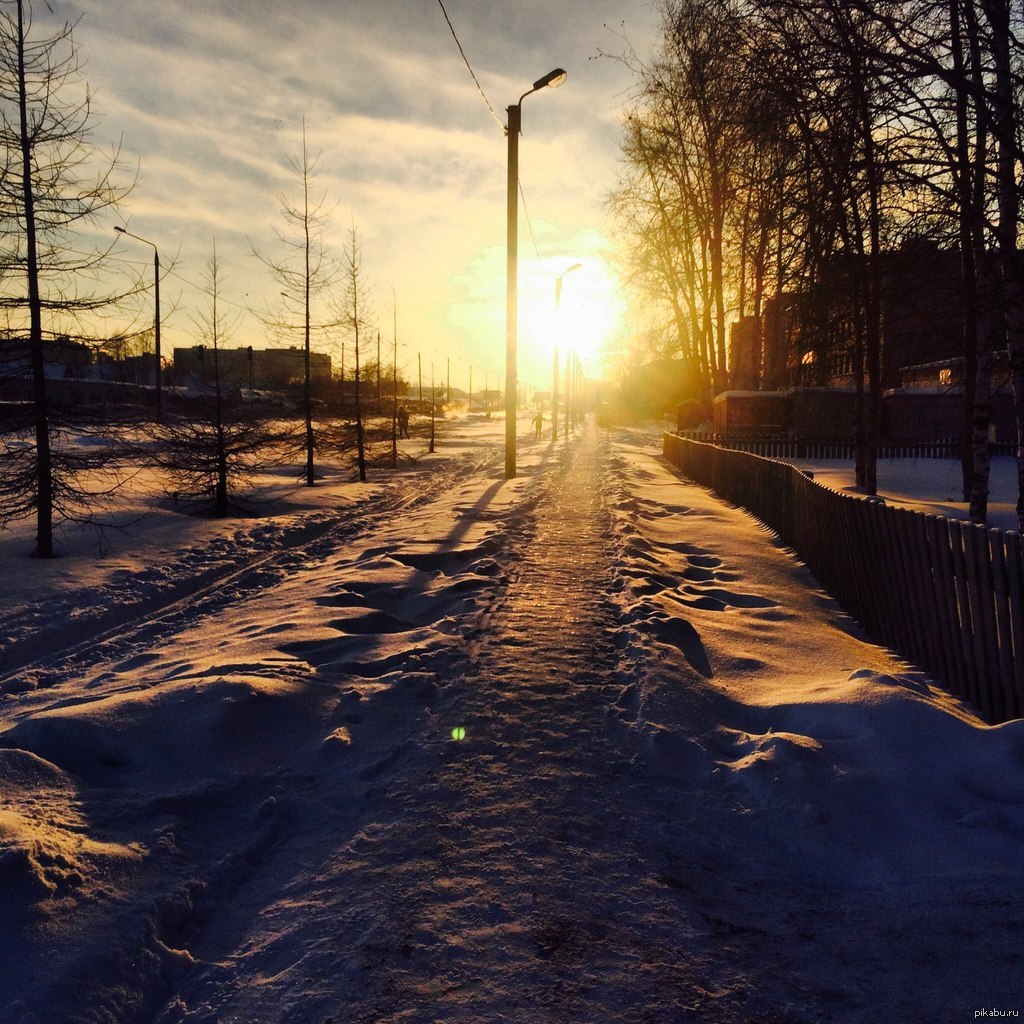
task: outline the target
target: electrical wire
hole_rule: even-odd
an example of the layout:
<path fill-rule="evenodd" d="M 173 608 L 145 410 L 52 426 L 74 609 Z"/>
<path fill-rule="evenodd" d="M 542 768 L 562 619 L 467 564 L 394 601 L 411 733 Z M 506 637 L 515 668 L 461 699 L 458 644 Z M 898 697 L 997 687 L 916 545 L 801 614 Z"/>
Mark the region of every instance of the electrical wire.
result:
<path fill-rule="evenodd" d="M 543 264 L 544 261 L 539 252 L 534 232 L 532 223 L 527 206 L 524 192 L 522 187 L 521 178 L 518 181 L 520 197 L 522 202 L 524 214 L 537 260 Z"/>
<path fill-rule="evenodd" d="M 492 116 L 503 130 L 508 130 L 498 116 L 483 89 L 466 55 L 442 0 L 437 0 L 456 44 L 469 72 Z M 523 208 L 535 254 L 538 260 L 543 262 L 540 255 L 526 203 L 521 180 L 517 181 Z"/>
<path fill-rule="evenodd" d="M 439 5 L 464 62 L 479 92 L 496 123 L 504 130 L 505 126 L 495 111 L 484 91 L 466 55 L 442 0 L 438 0 Z"/>

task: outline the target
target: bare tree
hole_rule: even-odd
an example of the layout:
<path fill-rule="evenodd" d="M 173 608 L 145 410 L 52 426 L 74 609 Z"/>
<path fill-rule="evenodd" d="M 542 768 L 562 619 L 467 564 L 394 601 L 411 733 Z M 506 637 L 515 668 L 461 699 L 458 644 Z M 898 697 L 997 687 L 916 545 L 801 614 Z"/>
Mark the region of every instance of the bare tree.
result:
<path fill-rule="evenodd" d="M 324 339 L 337 325 L 336 319 L 326 315 L 329 309 L 328 297 L 339 276 L 338 266 L 328 255 L 324 240 L 330 213 L 325 192 L 310 195 L 318 169 L 318 157 L 312 157 L 307 150 L 305 120 L 302 121 L 302 152 L 298 158 L 289 158 L 289 164 L 298 182 L 300 195 L 296 201 L 282 194 L 279 206 L 285 222 L 285 230 L 275 230 L 281 251 L 271 258 L 252 246 L 254 255 L 268 268 L 279 289 L 279 295 L 265 312 L 257 314 L 266 327 L 279 337 L 301 339 L 304 352 L 304 376 L 302 396 L 304 423 L 305 480 L 307 486 L 314 486 L 316 479 L 314 459 L 316 440 L 313 419 L 312 379 L 310 355 L 313 335 Z"/>
<path fill-rule="evenodd" d="M 236 330 L 241 315 L 225 314 L 221 296 L 222 276 L 215 244 L 206 275 L 206 308 L 193 321 L 199 342 L 209 354 L 210 376 L 204 381 L 201 394 L 152 428 L 156 440 L 155 463 L 168 475 L 172 492 L 178 497 L 201 502 L 211 501 L 215 517 L 227 517 L 232 502 L 251 485 L 253 474 L 270 465 L 280 457 L 282 439 L 272 428 L 264 411 L 254 402 L 244 403 L 237 384 L 227 381 L 221 371 L 221 352 Z"/>
<path fill-rule="evenodd" d="M 98 279 L 111 247 L 93 248 L 81 235 L 131 191 L 134 181 L 122 186 L 116 180 L 120 165 L 117 149 L 101 159 L 91 141 L 92 107 L 69 22 L 48 37 L 36 33 L 30 0 L 0 0 L 0 273 L 8 284 L 1 302 L 9 327 L 29 343 L 32 387 L 32 430 L 5 442 L 0 457 L 0 524 L 35 512 L 37 557 L 52 557 L 54 521 L 91 518 L 98 496 L 109 491 L 109 483 L 92 487 L 84 471 L 89 460 L 73 449 L 68 431 L 59 422 L 46 382 L 46 340 L 80 333 L 84 320 L 123 299 L 127 291 L 113 293 Z"/>
<path fill-rule="evenodd" d="M 362 399 L 361 335 L 372 326 L 371 301 L 362 261 L 362 251 L 354 220 L 347 233 L 343 263 L 344 287 L 342 304 L 338 312 L 338 318 L 354 344 L 355 422 L 358 474 L 361 481 L 366 481 L 366 453 Z"/>
<path fill-rule="evenodd" d="M 994 135 L 996 141 L 998 213 L 996 232 L 1001 270 L 1006 334 L 1010 363 L 1017 423 L 1018 498 L 1016 508 L 1020 532 L 1024 532 L 1024 269 L 1022 265 L 1019 242 L 1021 201 L 1017 170 L 1021 155 L 1020 138 L 1020 43 L 1015 41 L 1012 0 L 981 0 L 980 5 L 989 26 L 993 85 L 990 92 Z M 1014 67 L 1015 47 L 1018 66 Z"/>

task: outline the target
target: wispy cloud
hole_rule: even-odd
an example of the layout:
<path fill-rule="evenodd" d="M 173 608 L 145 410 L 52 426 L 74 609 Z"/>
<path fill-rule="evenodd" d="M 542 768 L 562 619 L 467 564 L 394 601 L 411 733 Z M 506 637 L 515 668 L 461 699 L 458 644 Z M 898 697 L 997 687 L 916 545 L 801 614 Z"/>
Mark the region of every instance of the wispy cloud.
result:
<path fill-rule="evenodd" d="M 197 280 L 214 238 L 229 278 L 250 301 L 269 286 L 251 255 L 248 239 L 267 246 L 279 221 L 278 197 L 297 188 L 287 160 L 298 152 L 303 117 L 311 150 L 321 153 L 318 183 L 337 205 L 337 242 L 353 216 L 363 235 L 367 270 L 385 292 L 395 286 L 410 335 L 431 352 L 502 352 L 505 141 L 469 76 L 437 5 L 424 0 L 168 0 L 153 5 L 122 0 L 56 0 L 54 16 L 41 5 L 35 14 L 40 27 L 56 18 L 81 19 L 76 35 L 101 115 L 97 137 L 122 138 L 126 157 L 139 162 L 141 178 L 128 210 L 135 228 L 171 253 L 180 246 L 180 271 Z M 591 257 L 605 244 L 603 199 L 616 174 L 618 111 L 631 80 L 623 67 L 595 54 L 617 44 L 613 30 L 622 20 L 641 47 L 652 35 L 654 18 L 647 0 L 576 0 L 572 2 L 447 0 L 446 6 L 485 90 L 500 117 L 536 77 L 558 64 L 570 72 L 569 84 L 556 94 L 530 97 L 524 106 L 521 176 L 542 255 L 576 257 L 571 246 L 587 246 Z M 188 343 L 188 307 L 197 299 L 183 286 L 180 313 L 167 329 L 177 343 Z M 238 341 L 257 329 L 247 322 Z M 523 253 L 532 248 L 524 227 Z"/>

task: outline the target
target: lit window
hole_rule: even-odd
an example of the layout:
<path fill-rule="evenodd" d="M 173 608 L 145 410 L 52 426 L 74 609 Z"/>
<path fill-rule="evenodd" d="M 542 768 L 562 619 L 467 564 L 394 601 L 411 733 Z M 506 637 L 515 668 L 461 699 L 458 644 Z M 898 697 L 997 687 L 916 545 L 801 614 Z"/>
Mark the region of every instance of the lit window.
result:
<path fill-rule="evenodd" d="M 801 361 L 802 365 L 813 365 L 816 361 L 816 353 L 813 351 L 808 351 L 803 354 Z"/>

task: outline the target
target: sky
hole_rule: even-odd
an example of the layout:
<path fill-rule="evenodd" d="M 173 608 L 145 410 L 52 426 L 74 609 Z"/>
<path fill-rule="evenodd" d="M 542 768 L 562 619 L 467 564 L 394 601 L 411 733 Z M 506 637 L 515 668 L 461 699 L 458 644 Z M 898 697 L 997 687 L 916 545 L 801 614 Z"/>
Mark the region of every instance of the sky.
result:
<path fill-rule="evenodd" d="M 123 207 L 123 225 L 159 246 L 162 264 L 177 259 L 162 288 L 164 350 L 195 343 L 194 318 L 205 300 L 197 289 L 216 241 L 224 299 L 248 310 L 267 309 L 281 289 L 253 255 L 254 248 L 273 259 L 282 251 L 275 232 L 285 228 L 280 199 L 297 199 L 301 185 L 289 162 L 301 152 L 304 120 L 309 153 L 319 158 L 315 187 L 332 212 L 326 243 L 340 257 L 348 228 L 355 225 L 381 331 L 390 340 L 397 321 L 400 366 L 415 368 L 416 354 L 441 378 L 451 364 L 452 384 L 464 386 L 470 364 L 480 384 L 503 377 L 505 338 L 506 109 L 553 67 L 567 69 L 566 85 L 525 98 L 519 157 L 525 211 L 520 207 L 520 381 L 543 389 L 549 385 L 556 278 L 577 262 L 583 265 L 564 279 L 559 332 L 580 349 L 590 377 L 600 373 L 597 349 L 625 326 L 625 311 L 611 264 L 614 228 L 604 202 L 618 175 L 620 119 L 634 80 L 617 56 L 628 46 L 649 53 L 658 20 L 649 0 L 575 0 L 571 2 L 447 0 L 444 5 L 484 94 L 476 87 L 436 0 L 207 0 L 165 0 L 157 5 L 115 0 L 52 0 L 37 4 L 36 23 L 44 31 L 64 18 L 79 19 L 75 35 L 97 113 L 94 142 L 120 142 L 125 163 L 138 169 L 138 185 Z M 234 344 L 268 344 L 262 324 L 244 311 Z M 123 238 L 117 251 L 142 269 L 153 259 L 147 246 Z"/>

